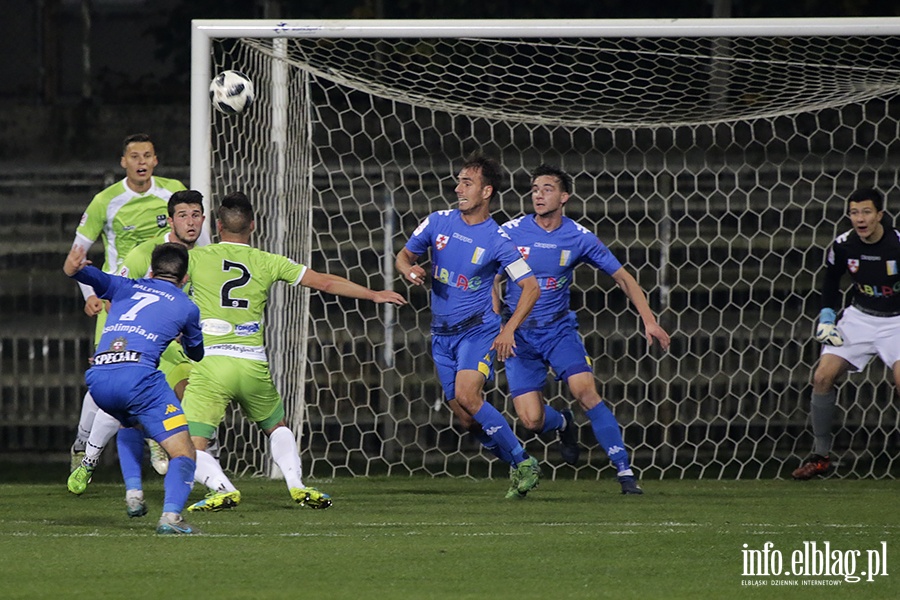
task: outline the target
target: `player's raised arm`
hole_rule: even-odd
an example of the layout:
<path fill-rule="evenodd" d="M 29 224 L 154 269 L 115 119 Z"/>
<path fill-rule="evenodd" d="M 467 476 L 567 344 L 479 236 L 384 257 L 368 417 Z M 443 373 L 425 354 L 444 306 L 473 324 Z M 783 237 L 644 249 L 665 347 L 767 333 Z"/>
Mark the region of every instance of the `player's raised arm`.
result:
<path fill-rule="evenodd" d="M 73 245 L 69 253 L 66 258 L 63 268 L 64 273 L 69 277 L 80 271 L 86 266 L 92 264 L 90 260 L 87 260 L 85 249 L 81 246 L 77 245 Z"/>
<path fill-rule="evenodd" d="M 320 273 L 308 268 L 301 279 L 301 285 L 339 296 L 369 300 L 376 303 L 391 303 L 399 306 L 406 304 L 407 300 L 397 293 L 391 290 L 375 291 L 336 275 Z"/>

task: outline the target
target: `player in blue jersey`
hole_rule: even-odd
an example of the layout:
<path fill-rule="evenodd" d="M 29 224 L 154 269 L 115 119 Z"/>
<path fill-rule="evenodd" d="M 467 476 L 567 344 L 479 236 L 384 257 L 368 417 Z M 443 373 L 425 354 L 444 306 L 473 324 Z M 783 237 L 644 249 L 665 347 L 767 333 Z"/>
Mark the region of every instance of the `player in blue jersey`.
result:
<path fill-rule="evenodd" d="M 204 218 L 203 196 L 197 190 L 182 190 L 172 194 L 167 203 L 167 220 L 170 230 L 159 236 L 141 243 L 128 253 L 116 274 L 134 279 L 149 276 L 152 253 L 159 243 L 170 242 L 182 244 L 190 250 L 200 238 Z M 80 463 L 73 470 L 82 465 L 91 472 L 98 464 L 101 453 L 109 441 L 120 429 L 119 420 L 97 409 Z M 160 367 L 180 401 L 182 397 L 192 363 L 185 356 L 179 344 L 173 342 L 160 358 Z M 168 457 L 162 448 L 148 437 L 151 465 L 160 475 L 164 475 L 168 467 Z M 83 473 L 71 478 L 76 487 L 72 492 L 78 494 L 84 491 L 79 483 Z M 138 503 L 135 510 L 141 510 Z M 128 434 L 122 439 L 129 439 Z"/>
<path fill-rule="evenodd" d="M 416 264 L 419 257 L 431 249 L 431 266 L 432 354 L 447 403 L 466 429 L 474 433 L 489 450 L 513 467 L 508 498 L 521 498 L 538 485 L 540 474 L 537 460 L 527 454 L 503 415 L 484 399 L 483 389 L 485 381 L 493 378 L 493 359 L 506 360 L 514 354 L 516 328 L 527 316 L 540 294 L 535 278 L 509 238 L 491 217 L 490 202 L 496 193 L 500 179 L 500 168 L 495 160 L 477 154 L 467 160 L 459 172 L 457 189 L 458 209 L 436 211 L 421 222 L 397 257 L 396 268 L 413 285 L 424 285 L 426 278 L 425 268 Z M 493 310 L 491 293 L 494 276 L 503 269 L 520 291 L 520 302 L 505 325 L 501 327 L 500 316 Z"/>
<path fill-rule="evenodd" d="M 592 370 L 592 363 L 579 333 L 576 314 L 570 310 L 570 290 L 575 266 L 585 263 L 609 274 L 635 306 L 643 321 L 648 345 L 658 341 L 664 350 L 670 345 L 669 335 L 656 321 L 644 293 L 635 279 L 597 237 L 587 229 L 562 214 L 572 190 L 572 179 L 567 173 L 554 167 L 541 165 L 532 173 L 532 197 L 534 213 L 514 219 L 503 226 L 536 276 L 542 293 L 529 317 L 516 331 L 516 355 L 505 361 L 506 377 L 518 417 L 526 428 L 537 433 L 559 431 L 562 458 L 569 464 L 576 464 L 579 453 L 577 430 L 571 410 L 560 411 L 545 403 L 542 394 L 549 365 L 559 380 L 565 380 L 572 394 L 585 411 L 596 437 L 614 465 L 623 494 L 643 494 L 632 470 L 621 432 L 613 414 L 598 393 Z M 520 288 L 510 282 L 506 288 L 503 312 L 510 314 L 521 302 Z"/>
<path fill-rule="evenodd" d="M 92 365 L 86 373 L 86 383 L 98 407 L 115 417 L 125 426 L 118 435 L 131 435 L 130 443 L 119 445 L 121 469 L 128 491 L 141 490 L 141 464 L 144 434 L 156 440 L 170 456 L 169 468 L 164 480 L 165 492 L 162 514 L 157 526 L 158 534 L 193 534 L 197 531 L 185 522 L 181 515 L 192 486 L 196 464 L 196 454 L 188 432 L 187 420 L 175 394 L 158 368 L 159 358 L 169 343 L 179 336 L 187 356 L 196 361 L 202 360 L 204 352 L 198 309 L 181 290 L 187 279 L 188 255 L 185 246 L 166 242 L 153 251 L 151 262 L 152 277 L 135 280 L 108 274 L 90 265 L 83 247 L 73 246 L 64 265 L 64 273 L 80 283 L 92 286 L 100 299 L 111 302 L 108 318 L 103 328 Z M 128 507 L 129 516 L 143 516 L 147 511 L 142 496 L 138 505 Z M 86 487 L 91 473 L 82 465 L 74 473 Z"/>

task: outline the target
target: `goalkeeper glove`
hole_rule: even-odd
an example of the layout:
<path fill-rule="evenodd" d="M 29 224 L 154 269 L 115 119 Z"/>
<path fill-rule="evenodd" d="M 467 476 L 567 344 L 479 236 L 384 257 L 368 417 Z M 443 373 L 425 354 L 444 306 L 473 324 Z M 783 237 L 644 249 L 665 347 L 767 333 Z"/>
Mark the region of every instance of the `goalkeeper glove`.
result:
<path fill-rule="evenodd" d="M 815 332 L 815 339 L 821 343 L 833 346 L 842 346 L 844 343 L 843 337 L 835 325 L 836 315 L 834 310 L 830 308 L 823 308 L 820 312 L 818 325 Z"/>

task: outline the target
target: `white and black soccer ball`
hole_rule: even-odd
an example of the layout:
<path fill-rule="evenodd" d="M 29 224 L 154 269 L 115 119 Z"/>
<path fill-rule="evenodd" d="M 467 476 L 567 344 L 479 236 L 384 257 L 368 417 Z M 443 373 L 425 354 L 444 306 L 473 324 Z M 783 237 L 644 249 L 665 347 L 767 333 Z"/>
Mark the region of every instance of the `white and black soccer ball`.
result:
<path fill-rule="evenodd" d="M 221 112 L 229 115 L 241 113 L 253 104 L 254 96 L 254 86 L 249 77 L 240 71 L 229 70 L 220 73 L 211 81 L 209 89 L 210 98 L 214 107 Z"/>

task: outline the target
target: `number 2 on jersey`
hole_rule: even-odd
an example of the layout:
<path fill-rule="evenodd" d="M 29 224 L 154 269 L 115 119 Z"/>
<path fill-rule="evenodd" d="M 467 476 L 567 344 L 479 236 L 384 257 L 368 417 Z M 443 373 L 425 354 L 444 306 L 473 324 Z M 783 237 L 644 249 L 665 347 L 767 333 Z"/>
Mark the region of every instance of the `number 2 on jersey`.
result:
<path fill-rule="evenodd" d="M 223 260 L 223 271 L 239 270 L 240 275 L 230 280 L 223 284 L 220 291 L 221 295 L 221 303 L 223 307 L 230 308 L 249 308 L 249 302 L 247 299 L 232 297 L 232 292 L 241 287 L 245 286 L 250 280 L 251 276 L 248 268 L 243 264 L 226 260 Z"/>

